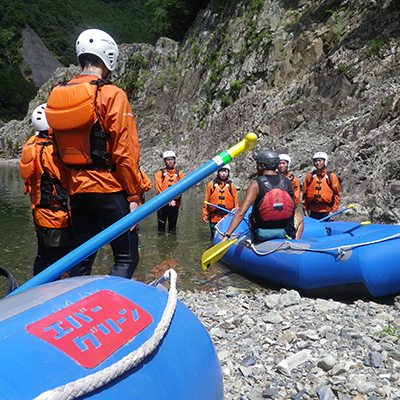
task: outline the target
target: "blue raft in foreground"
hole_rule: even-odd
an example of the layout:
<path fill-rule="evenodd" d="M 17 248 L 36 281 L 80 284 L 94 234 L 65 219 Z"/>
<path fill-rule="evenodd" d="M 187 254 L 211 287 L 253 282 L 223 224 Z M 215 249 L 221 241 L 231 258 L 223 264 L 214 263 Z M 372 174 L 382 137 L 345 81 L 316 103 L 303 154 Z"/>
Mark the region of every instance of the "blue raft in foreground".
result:
<path fill-rule="evenodd" d="M 66 279 L 33 288 L 0 300 L 0 399 L 25 399 L 76 398 L 72 397 L 52 397 L 42 393 L 64 385 L 71 387 L 70 383 L 93 374 L 90 384 L 109 379 L 103 386 L 78 398 L 108 399 L 207 400 L 223 400 L 222 372 L 213 344 L 205 328 L 189 309 L 179 301 L 172 302 L 176 307 L 172 312 L 172 318 L 158 342 L 153 336 L 156 326 L 162 323 L 164 313 L 171 312 L 169 294 L 152 286 L 118 277 L 104 276 L 94 276 Z M 133 353 L 137 360 L 136 366 L 126 371 L 124 363 Z"/>
<path fill-rule="evenodd" d="M 256 244 L 252 244 L 250 233 L 245 234 L 233 244 L 222 258 L 224 262 L 248 275 L 283 285 L 325 295 L 337 294 L 364 295 L 379 297 L 400 293 L 400 225 L 363 224 L 351 222 L 322 222 L 304 217 L 305 226 L 301 240 L 275 239 Z M 214 240 L 214 245 L 222 241 L 221 233 L 226 231 L 232 219 L 232 215 L 228 215 L 217 224 Z M 234 233 L 234 237 L 248 229 L 248 225 L 243 220 Z"/>

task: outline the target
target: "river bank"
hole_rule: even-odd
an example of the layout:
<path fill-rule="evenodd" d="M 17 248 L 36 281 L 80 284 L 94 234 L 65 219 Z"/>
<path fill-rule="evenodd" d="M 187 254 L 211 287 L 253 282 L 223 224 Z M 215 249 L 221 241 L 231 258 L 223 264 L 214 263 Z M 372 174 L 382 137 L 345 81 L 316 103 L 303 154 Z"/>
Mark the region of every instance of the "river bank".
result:
<path fill-rule="evenodd" d="M 400 347 L 399 330 L 390 335 L 382 331 L 389 328 L 400 329 L 400 299 L 383 303 L 376 301 L 359 300 L 348 302 L 303 297 L 296 291 L 283 289 L 278 292 L 263 290 L 243 290 L 231 287 L 211 292 L 179 292 L 179 299 L 192 310 L 209 331 L 221 363 L 224 380 L 224 400 L 259 400 L 267 398 L 299 400 L 317 398 L 321 400 L 346 399 L 360 400 L 395 399 L 400 399 Z"/>

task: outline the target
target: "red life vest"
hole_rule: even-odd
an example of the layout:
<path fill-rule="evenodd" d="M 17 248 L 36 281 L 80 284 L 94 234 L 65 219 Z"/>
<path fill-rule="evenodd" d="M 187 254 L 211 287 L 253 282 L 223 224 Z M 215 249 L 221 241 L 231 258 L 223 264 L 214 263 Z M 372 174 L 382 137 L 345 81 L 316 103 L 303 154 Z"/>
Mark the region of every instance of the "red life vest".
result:
<path fill-rule="evenodd" d="M 256 179 L 259 189 L 259 194 L 254 204 L 252 216 L 255 222 L 256 228 L 285 228 L 293 219 L 296 206 L 294 201 L 288 192 L 290 189 L 288 185 L 292 186 L 290 182 L 283 174 L 279 174 L 279 182 L 275 187 L 270 183 L 265 176 L 261 176 Z"/>
<path fill-rule="evenodd" d="M 111 163 L 110 144 L 108 139 L 110 135 L 101 128 L 100 121 L 96 111 L 96 101 L 98 92 L 102 86 L 112 84 L 106 80 L 100 79 L 89 82 L 73 83 L 66 83 L 56 86 L 50 94 L 45 111 L 48 123 L 53 130 L 56 144 L 60 157 L 67 167 L 78 169 L 88 169 L 111 170 Z"/>

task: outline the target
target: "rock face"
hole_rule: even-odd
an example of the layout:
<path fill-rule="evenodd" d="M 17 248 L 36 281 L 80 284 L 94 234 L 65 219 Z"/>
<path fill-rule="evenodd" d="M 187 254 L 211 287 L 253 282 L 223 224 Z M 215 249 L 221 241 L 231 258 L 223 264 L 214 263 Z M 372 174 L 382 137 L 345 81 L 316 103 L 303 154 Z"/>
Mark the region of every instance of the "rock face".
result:
<path fill-rule="evenodd" d="M 37 88 L 39 88 L 50 79 L 56 69 L 64 65 L 56 59 L 51 52 L 47 49 L 38 35 L 28 26 L 23 29 L 24 43 L 22 49 L 24 59 L 29 65 L 32 72 L 33 80 Z"/>
<path fill-rule="evenodd" d="M 387 222 L 400 222 L 400 213 L 396 206 L 400 193 L 400 170 L 398 166 L 400 127 L 399 27 L 400 7 L 396 0 L 295 0 L 266 0 L 262 2 L 232 2 L 222 11 L 212 4 L 200 14 L 182 44 L 162 37 L 155 46 L 137 44 L 120 46 L 121 54 L 113 81 L 126 89 L 136 118 L 141 145 L 141 166 L 152 175 L 162 164 L 161 153 L 169 148 L 177 152 L 179 168 L 185 172 L 190 172 L 220 152 L 241 140 L 247 132 L 254 131 L 260 139 L 254 153 L 242 155 L 233 162 L 232 178 L 239 187 L 246 188 L 255 171 L 253 156 L 255 152 L 267 148 L 290 154 L 292 158 L 291 171 L 302 181 L 312 167 L 312 154 L 317 151 L 326 151 L 330 157 L 328 169 L 338 174 L 342 187 L 342 206 L 354 203 L 357 217 Z M 31 129 L 27 119 L 21 122 L 11 122 L 0 130 L 0 146 L 7 156 L 15 157 Z M 30 110 L 45 100 L 52 85 L 73 75 L 72 69 L 59 69 L 41 89 Z"/>

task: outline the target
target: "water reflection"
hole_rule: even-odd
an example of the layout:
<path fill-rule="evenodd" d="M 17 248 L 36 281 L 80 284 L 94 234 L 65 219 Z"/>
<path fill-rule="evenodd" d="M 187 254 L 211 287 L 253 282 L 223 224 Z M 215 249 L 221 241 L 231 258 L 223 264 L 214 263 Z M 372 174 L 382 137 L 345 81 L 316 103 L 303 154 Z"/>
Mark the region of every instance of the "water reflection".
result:
<path fill-rule="evenodd" d="M 157 219 L 155 213 L 141 223 L 139 232 L 140 254 L 140 261 L 133 278 L 145 282 L 150 282 L 156 278 L 168 268 L 173 268 L 177 271 L 181 288 L 185 290 L 208 290 L 231 285 L 239 287 L 250 287 L 256 284 L 244 278 L 234 270 L 221 263 L 205 272 L 201 268 L 200 261 L 202 253 L 211 246 L 209 228 L 208 224 L 203 223 L 201 219 L 204 194 L 203 188 L 194 188 L 183 195 L 182 208 L 179 215 L 176 234 L 166 233 L 162 235 L 157 235 Z M 12 273 L 20 285 L 32 277 L 33 264 L 36 253 L 36 236 L 33 228 L 29 197 L 23 195 L 23 182 L 19 175 L 18 164 L 0 163 L 0 265 Z M 99 250 L 93 269 L 93 274 L 106 274 L 110 271 L 113 260 L 111 249 L 108 245 Z M 6 279 L 0 276 L 0 296 L 4 296 L 7 285 Z M 156 194 L 153 189 L 147 195 L 147 201 Z"/>

